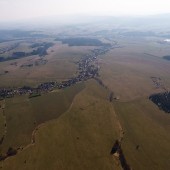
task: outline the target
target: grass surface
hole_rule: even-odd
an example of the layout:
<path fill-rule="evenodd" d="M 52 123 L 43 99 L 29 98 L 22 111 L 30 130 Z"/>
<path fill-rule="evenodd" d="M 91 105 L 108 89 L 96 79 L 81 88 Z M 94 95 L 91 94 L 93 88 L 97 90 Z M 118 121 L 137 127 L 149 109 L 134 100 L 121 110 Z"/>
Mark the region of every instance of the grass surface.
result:
<path fill-rule="evenodd" d="M 150 53 L 152 53 L 152 50 L 156 50 L 152 45 L 144 44 L 141 42 L 134 42 L 134 44 L 126 42 L 122 42 L 122 45 L 125 45 L 125 47 L 117 49 L 114 49 L 105 55 L 100 57 L 100 64 L 101 68 L 100 72 L 101 78 L 106 85 L 114 92 L 116 96 L 119 96 L 120 100 L 127 100 L 125 101 L 136 99 L 136 98 L 149 96 L 149 95 L 158 91 L 154 86 L 150 78 L 152 76 L 160 77 L 162 80 L 165 87 L 170 87 L 170 71 L 169 66 L 170 68 L 170 62 L 166 61 L 159 57 L 154 57 L 143 54 L 150 49 Z M 157 52 L 159 52 L 158 48 Z"/>
<path fill-rule="evenodd" d="M 170 119 L 169 115 L 168 115 L 163 112 L 158 110 L 156 106 L 148 100 L 144 99 L 128 102 L 115 102 L 114 107 L 121 121 L 125 133 L 122 145 L 123 150 L 128 162 L 132 168 L 140 170 L 153 170 L 157 169 L 161 170 L 170 169 L 170 149 L 169 145 L 170 141 L 169 124 Z M 137 145 L 139 145 L 139 149 L 135 149 Z"/>
<path fill-rule="evenodd" d="M 109 91 L 100 86 L 95 81 L 91 80 L 84 84 L 78 84 L 70 88 L 63 90 L 57 90 L 52 93 L 46 94 L 39 97 L 29 99 L 24 96 L 6 100 L 6 105 L 5 112 L 7 120 L 7 135 L 1 149 L 4 153 L 10 145 L 14 147 L 24 146 L 30 143 L 32 131 L 40 124 L 36 132 L 35 144 L 27 146 L 24 150 L 20 152 L 15 156 L 9 158 L 3 162 L 0 162 L 1 169 L 28 170 L 32 169 L 51 170 L 55 169 L 64 170 L 88 170 L 106 170 L 121 169 L 110 152 L 116 139 L 120 139 L 120 127 L 122 126 L 124 132 L 122 146 L 123 152 L 128 163 L 134 170 L 166 170 L 170 169 L 170 149 L 169 145 L 170 141 L 170 116 L 161 111 L 152 102 L 148 100 L 148 96 L 153 93 L 165 90 L 156 88 L 151 78 L 152 76 L 160 78 L 164 86 L 168 89 L 170 86 L 170 62 L 163 59 L 160 57 L 170 53 L 169 47 L 156 43 L 156 39 L 140 39 L 136 38 L 128 39 L 119 37 L 119 43 L 123 48 L 114 49 L 99 58 L 100 72 L 100 78 L 105 85 L 110 89 L 118 100 L 114 100 L 113 103 L 109 102 Z M 77 68 L 75 62 L 90 51 L 93 47 L 69 47 L 66 45 L 57 44 L 48 50 L 49 55 L 44 58 L 48 60 L 46 65 L 35 67 L 21 69 L 19 65 L 32 61 L 37 60 L 37 57 L 33 57 L 17 60 L 18 66 L 10 65 L 10 62 L 0 63 L 0 71 L 9 71 L 9 73 L 0 76 L 0 86 L 9 86 L 36 85 L 42 82 L 68 79 L 76 74 Z M 3 129 L 3 123 L 0 112 L 0 125 Z"/>
<path fill-rule="evenodd" d="M 114 164 L 113 158 L 110 154 L 111 149 L 115 141 L 119 135 L 118 130 L 117 123 L 114 118 L 115 114 L 112 104 L 108 100 L 108 91 L 99 86 L 95 81 L 90 81 L 86 84 L 86 88 L 76 96 L 70 109 L 57 119 L 49 122 L 40 127 L 36 134 L 36 144 L 33 146 L 31 146 L 17 155 L 6 160 L 3 164 L 3 169 L 8 169 L 12 167 L 14 169 L 38 169 L 45 170 L 50 169 L 50 170 L 54 169 L 67 170 L 65 169 L 74 170 L 86 169 L 101 170 L 105 169 L 110 170 L 115 169 L 121 169 L 118 165 Z"/>
<path fill-rule="evenodd" d="M 40 65 L 36 66 L 34 64 L 41 58 L 38 56 L 34 56 L 26 57 L 21 59 L 13 60 L 5 62 L 0 63 L 0 73 L 5 73 L 3 72 L 8 70 L 8 74 L 4 74 L 2 75 L 0 74 L 0 87 L 6 87 L 13 86 L 15 87 L 27 85 L 35 86 L 43 82 L 52 81 L 60 81 L 68 79 L 72 77 L 77 74 L 77 66 L 75 62 L 79 61 L 82 56 L 90 52 L 90 49 L 92 49 L 95 47 L 69 47 L 66 45 L 62 45 L 58 42 L 57 44 L 47 50 L 48 51 L 48 55 L 42 58 L 48 62 L 44 65 Z M 20 67 L 23 65 L 28 65 L 33 63 L 34 66 L 30 67 Z M 11 65 L 11 63 L 15 63 L 14 62 L 18 63 L 15 65 Z"/>
<path fill-rule="evenodd" d="M 5 117 L 6 115 L 7 125 L 7 133 L 4 141 L 1 147 L 1 150 L 4 154 L 10 146 L 11 147 L 17 148 L 21 146 L 23 147 L 31 142 L 31 135 L 33 131 L 39 124 L 43 123 L 52 119 L 58 118 L 61 114 L 67 110 L 71 104 L 74 97 L 77 93 L 83 89 L 83 85 L 80 83 L 78 84 L 73 86 L 69 88 L 61 90 L 57 92 L 54 92 L 42 95 L 42 96 L 34 98 L 29 98 L 25 96 L 20 96 L 9 99 L 6 100 Z"/>

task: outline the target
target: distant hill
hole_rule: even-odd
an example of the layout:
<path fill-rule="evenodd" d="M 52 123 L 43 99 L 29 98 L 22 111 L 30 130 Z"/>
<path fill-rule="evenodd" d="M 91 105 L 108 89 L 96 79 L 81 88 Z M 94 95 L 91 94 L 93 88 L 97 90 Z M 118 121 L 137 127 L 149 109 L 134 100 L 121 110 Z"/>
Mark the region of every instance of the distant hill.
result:
<path fill-rule="evenodd" d="M 107 24 L 111 24 L 111 26 L 117 27 L 132 27 L 137 29 L 142 28 L 151 28 L 149 29 L 158 28 L 165 28 L 170 27 L 170 21 L 169 23 L 170 17 L 170 13 L 166 13 L 168 14 L 153 15 L 145 16 L 92 16 L 80 15 L 60 16 L 42 17 L 21 21 L 19 21 L 11 23 L 0 23 L 0 28 L 3 29 L 7 27 L 10 28 L 10 27 L 14 29 L 21 28 L 28 29 L 30 28 L 35 29 L 33 28 L 47 27 L 70 24 L 69 25 L 75 24 L 73 25 L 80 24 L 84 24 L 91 23 L 92 25 L 96 23 L 102 23 L 103 25 Z"/>

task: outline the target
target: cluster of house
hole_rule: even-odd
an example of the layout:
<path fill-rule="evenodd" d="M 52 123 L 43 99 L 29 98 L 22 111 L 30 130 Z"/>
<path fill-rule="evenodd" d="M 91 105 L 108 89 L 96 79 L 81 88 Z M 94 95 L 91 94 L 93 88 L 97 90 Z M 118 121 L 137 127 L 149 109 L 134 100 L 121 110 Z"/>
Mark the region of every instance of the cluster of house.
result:
<path fill-rule="evenodd" d="M 151 79 L 154 85 L 157 89 L 161 89 L 165 90 L 165 92 L 170 90 L 164 86 L 166 85 L 164 85 L 162 79 L 159 77 L 153 77 L 152 75 Z"/>
<path fill-rule="evenodd" d="M 151 79 L 154 84 L 156 88 L 158 88 L 162 87 L 162 83 L 161 78 L 157 77 L 151 77 Z"/>
<path fill-rule="evenodd" d="M 28 86 L 24 86 L 20 88 L 14 88 L 12 89 L 8 88 L 10 89 L 4 88 L 0 88 L 0 99 L 6 98 L 10 98 L 14 96 L 15 95 L 19 95 L 30 94 L 28 95 L 36 94 L 40 94 L 42 92 L 46 92 L 52 90 L 55 86 L 55 82 L 48 82 L 40 84 L 37 88 L 33 88 Z"/>
<path fill-rule="evenodd" d="M 65 81 L 60 82 L 62 83 L 54 82 L 47 82 L 40 84 L 37 88 L 33 88 L 28 86 L 26 86 L 19 88 L 14 89 L 0 88 L 0 99 L 12 97 L 15 95 L 21 95 L 28 94 L 30 95 L 35 94 L 39 94 L 43 92 L 46 92 L 51 91 L 55 88 L 61 89 L 72 85 L 78 82 L 88 80 L 88 79 L 96 77 L 98 74 L 99 67 L 97 62 L 94 61 L 97 59 L 97 56 L 104 54 L 110 50 L 111 48 L 111 46 L 104 46 L 100 48 L 92 50 L 90 54 L 84 56 L 83 59 L 78 62 L 77 63 L 79 72 L 77 76 Z"/>

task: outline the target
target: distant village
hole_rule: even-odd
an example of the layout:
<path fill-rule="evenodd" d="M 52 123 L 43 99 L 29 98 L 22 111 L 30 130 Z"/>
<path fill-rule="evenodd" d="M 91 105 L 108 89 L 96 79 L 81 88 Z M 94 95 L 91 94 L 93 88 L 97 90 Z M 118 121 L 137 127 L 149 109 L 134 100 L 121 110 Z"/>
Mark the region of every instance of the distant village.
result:
<path fill-rule="evenodd" d="M 0 99 L 9 98 L 13 97 L 16 95 L 23 95 L 28 94 L 29 96 L 29 98 L 36 97 L 41 95 L 41 93 L 52 91 L 55 88 L 62 89 L 77 83 L 83 81 L 85 81 L 89 79 L 97 77 L 99 74 L 99 67 L 98 62 L 95 62 L 98 56 L 104 54 L 114 47 L 110 45 L 106 45 L 96 49 L 92 50 L 90 54 L 85 55 L 82 60 L 81 60 L 76 63 L 78 66 L 78 74 L 77 76 L 65 81 L 59 82 L 46 82 L 39 85 L 35 88 L 27 86 L 24 86 L 20 88 L 0 88 Z"/>

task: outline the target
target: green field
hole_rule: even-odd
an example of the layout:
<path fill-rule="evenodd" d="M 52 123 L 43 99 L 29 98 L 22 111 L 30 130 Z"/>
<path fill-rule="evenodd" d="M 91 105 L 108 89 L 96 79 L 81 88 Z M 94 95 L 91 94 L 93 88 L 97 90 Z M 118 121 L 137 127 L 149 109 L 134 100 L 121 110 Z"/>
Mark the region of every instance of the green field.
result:
<path fill-rule="evenodd" d="M 132 168 L 140 170 L 146 169 L 151 170 L 158 169 L 162 170 L 170 168 L 170 149 L 169 144 L 170 140 L 170 136 L 169 132 L 170 128 L 169 123 L 170 119 L 169 115 L 165 114 L 163 111 L 159 111 L 157 107 L 150 101 L 145 99 L 141 99 L 136 101 L 128 102 L 115 102 L 114 105 L 115 110 L 119 117 L 122 125 L 125 132 L 123 141 L 122 146 L 124 153 L 127 157 L 127 161 Z M 138 144 L 140 148 L 136 149 L 136 147 Z"/>
<path fill-rule="evenodd" d="M 1 153 L 6 153 L 6 152 L 9 147 L 17 148 L 21 148 L 31 143 L 32 136 L 33 130 L 41 124 L 53 119 L 57 118 L 69 108 L 75 95 L 84 88 L 82 83 L 76 85 L 66 89 L 54 92 L 49 93 L 35 98 L 28 98 L 28 96 L 21 96 L 15 97 L 11 99 L 6 99 L 5 115 L 7 124 L 7 133 L 4 140 L 3 144 L 1 146 Z"/>
<path fill-rule="evenodd" d="M 68 47 L 68 45 L 62 45 L 61 43 L 57 43 L 52 47 L 51 47 L 46 51 L 48 51 L 48 55 L 42 58 L 38 56 L 34 56 L 26 57 L 20 59 L 3 62 L 0 62 L 0 87 L 20 87 L 25 85 L 36 86 L 41 83 L 43 82 L 54 81 L 61 81 L 66 80 L 76 75 L 77 73 L 77 66 L 75 62 L 79 61 L 83 55 L 89 53 L 91 49 L 94 49 L 94 47 L 78 47 L 80 48 L 72 47 Z M 36 66 L 35 63 L 41 59 L 46 60 L 47 62 L 44 66 L 44 64 Z M 34 65 L 30 67 L 21 67 L 24 65 Z M 8 73 L 4 74 L 5 71 L 8 71 Z M 12 63 L 16 62 L 16 64 Z"/>
<path fill-rule="evenodd" d="M 142 43 L 140 42 L 132 44 L 126 44 L 126 47 L 119 49 L 115 49 L 101 58 L 100 64 L 101 68 L 100 72 L 101 78 L 106 86 L 113 91 L 113 93 L 116 99 L 113 103 L 115 111 L 119 118 L 124 131 L 124 135 L 122 144 L 122 148 L 128 163 L 133 169 L 142 170 L 144 169 L 149 170 L 155 169 L 164 170 L 170 168 L 170 153 L 170 149 L 169 145 L 170 139 L 169 129 L 170 129 L 169 123 L 170 119 L 169 115 L 162 111 L 148 99 L 149 95 L 155 93 L 162 92 L 165 90 L 162 88 L 156 88 L 151 80 L 151 76 L 155 76 L 161 78 L 161 84 L 168 90 L 170 86 L 170 69 L 169 71 L 170 63 L 166 61 L 160 57 L 149 56 L 144 54 L 144 49 L 150 49 L 150 53 L 158 51 L 157 55 L 159 55 L 159 49 L 154 49 L 156 48 L 152 44 L 147 47 Z"/>
<path fill-rule="evenodd" d="M 112 169 L 117 166 L 117 169 L 122 169 L 114 162 L 114 158 L 110 154 L 111 149 L 116 139 L 119 138 L 119 131 L 118 127 L 117 122 L 112 104 L 108 100 L 108 91 L 104 89 L 100 86 L 94 81 L 87 82 L 84 90 L 76 95 L 70 108 L 63 114 L 59 118 L 48 123 L 44 124 L 40 127 L 36 133 L 36 142 L 34 146 L 30 146 L 17 155 L 6 160 L 3 164 L 3 169 L 9 169 L 12 165 L 12 169 L 31 169 L 32 167 L 35 169 L 70 169 L 97 169 L 95 170 L 104 169 Z"/>
<path fill-rule="evenodd" d="M 147 41 L 144 43 L 139 40 L 132 45 L 126 38 L 122 43 L 122 45 L 126 45 L 125 47 L 121 48 L 114 49 L 105 55 L 100 57 L 100 65 L 101 67 L 100 72 L 101 78 L 106 86 L 114 92 L 116 96 L 119 96 L 120 100 L 126 101 L 135 99 L 141 97 L 146 97 L 153 93 L 162 91 L 162 89 L 156 89 L 153 84 L 151 77 L 152 76 L 160 77 L 165 87 L 170 87 L 170 71 L 169 66 L 170 68 L 170 62 L 165 60 L 160 57 L 149 56 L 143 53 L 148 49 L 150 49 L 150 53 L 155 52 L 159 53 L 161 46 L 156 49 L 153 45 L 155 44 L 147 44 L 146 46 Z M 160 50 L 163 51 L 164 47 Z"/>

